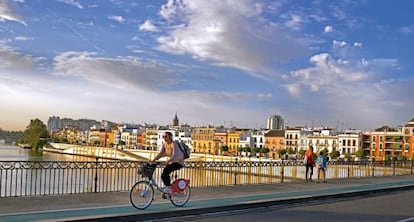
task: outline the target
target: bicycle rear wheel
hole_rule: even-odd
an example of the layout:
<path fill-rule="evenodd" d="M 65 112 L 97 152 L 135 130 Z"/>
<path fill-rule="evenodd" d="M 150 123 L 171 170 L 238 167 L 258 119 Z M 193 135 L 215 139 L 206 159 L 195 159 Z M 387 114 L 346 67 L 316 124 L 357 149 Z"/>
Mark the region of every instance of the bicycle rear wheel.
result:
<path fill-rule="evenodd" d="M 183 206 L 189 201 L 191 193 L 191 190 L 189 185 L 187 185 L 184 189 L 179 191 L 180 192 L 174 192 L 174 193 L 170 195 L 170 200 L 172 204 L 178 207 L 182 207 Z"/>
<path fill-rule="evenodd" d="M 132 186 L 130 193 L 130 201 L 132 205 L 136 208 L 141 210 L 145 209 L 150 206 L 154 198 L 154 190 L 150 183 L 148 181 L 142 180 L 143 181 L 139 181 Z"/>

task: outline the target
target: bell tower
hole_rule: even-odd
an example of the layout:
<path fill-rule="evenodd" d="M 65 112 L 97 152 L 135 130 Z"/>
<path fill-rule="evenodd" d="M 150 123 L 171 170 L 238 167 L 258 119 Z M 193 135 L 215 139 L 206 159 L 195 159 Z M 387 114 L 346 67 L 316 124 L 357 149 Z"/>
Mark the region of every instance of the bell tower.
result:
<path fill-rule="evenodd" d="M 172 125 L 175 127 L 179 126 L 179 120 L 177 114 L 177 112 L 174 117 Z"/>

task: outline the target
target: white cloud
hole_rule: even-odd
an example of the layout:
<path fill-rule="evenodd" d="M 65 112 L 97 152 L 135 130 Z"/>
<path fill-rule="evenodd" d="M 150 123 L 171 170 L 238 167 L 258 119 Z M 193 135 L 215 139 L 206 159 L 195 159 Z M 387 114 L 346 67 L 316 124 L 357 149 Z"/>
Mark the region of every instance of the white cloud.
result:
<path fill-rule="evenodd" d="M 333 27 L 331 26 L 325 26 L 324 31 L 326 33 L 330 33 L 334 31 Z"/>
<path fill-rule="evenodd" d="M 333 47 L 335 48 L 340 47 L 344 47 L 348 45 L 348 43 L 344 41 L 341 41 L 333 40 Z"/>
<path fill-rule="evenodd" d="M 80 9 L 83 9 L 84 7 L 82 4 L 77 1 L 73 0 L 57 0 L 60 2 L 71 5 L 72 6 L 76 7 Z"/>
<path fill-rule="evenodd" d="M 361 62 L 341 59 L 334 60 L 330 55 L 326 53 L 311 56 L 310 61 L 313 67 L 298 70 L 291 72 L 291 77 L 296 80 L 295 87 L 298 87 L 298 84 L 307 88 L 315 92 L 322 90 L 334 94 L 339 93 L 336 89 L 345 87 L 344 86 L 366 81 L 372 81 L 380 75 L 375 72 L 383 68 L 388 68 L 388 69 L 397 67 L 396 60 L 387 60 L 380 59 Z M 300 91 L 295 89 L 294 93 Z"/>
<path fill-rule="evenodd" d="M 29 55 L 23 55 L 11 47 L 4 45 L 0 43 L 0 61 L 2 61 L 0 64 L 0 71 L 9 70 L 31 70 L 40 60 L 41 62 L 41 58 L 35 58 Z"/>
<path fill-rule="evenodd" d="M 386 73 L 399 71 L 400 67 L 396 59 L 362 59 L 358 60 L 349 58 L 334 59 L 330 54 L 324 53 L 315 55 L 310 58 L 311 67 L 294 71 L 290 73 L 290 77 L 285 77 L 286 82 L 283 86 L 289 94 L 295 97 L 297 101 L 306 101 L 309 106 L 309 112 L 320 112 L 319 117 L 323 112 L 324 118 L 329 119 L 331 114 L 333 118 L 353 119 L 355 127 L 372 126 L 381 121 L 385 123 L 396 122 L 389 113 L 400 113 L 393 116 L 396 118 L 407 115 L 408 111 L 413 108 L 412 98 L 408 97 L 410 89 L 409 85 L 414 83 L 413 78 L 403 79 L 396 79 L 393 75 L 392 77 Z M 374 115 L 377 119 L 373 119 Z"/>
<path fill-rule="evenodd" d="M 22 36 L 18 36 L 14 38 L 16 41 L 26 41 L 33 40 L 33 38 L 31 37 Z"/>
<path fill-rule="evenodd" d="M 159 32 L 159 29 L 155 26 L 154 26 L 150 20 L 145 21 L 143 24 L 142 23 L 139 27 L 139 30 L 143 31 L 158 32 Z"/>
<path fill-rule="evenodd" d="M 358 42 L 354 42 L 353 46 L 354 44 L 354 47 L 362 47 L 362 43 Z"/>
<path fill-rule="evenodd" d="M 7 3 L 7 1 L 0 1 L 0 22 L 10 21 L 14 21 L 22 24 L 26 26 L 28 25 L 22 20 L 21 20 L 20 16 L 12 12 L 12 11 L 9 7 Z"/>
<path fill-rule="evenodd" d="M 414 25 L 412 26 L 406 26 L 402 27 L 399 29 L 401 33 L 406 34 L 413 34 L 414 32 Z"/>
<path fill-rule="evenodd" d="M 108 16 L 108 19 L 121 23 L 124 23 L 126 20 L 121 16 L 111 15 L 113 16 Z"/>
<path fill-rule="evenodd" d="M 205 92 L 194 90 L 168 90 L 168 85 L 177 83 L 178 76 L 168 71 L 168 67 L 163 64 L 152 62 L 144 62 L 132 57 L 109 58 L 99 57 L 95 54 L 84 52 L 68 52 L 62 53 L 55 57 L 52 76 L 47 68 L 35 71 L 36 62 L 42 60 L 14 52 L 12 48 L 3 46 L 0 55 L 2 67 L 0 67 L 0 94 L 9 95 L 4 97 L 0 97 L 0 104 L 8 104 L 7 109 L 2 109 L 1 113 L 3 118 L 11 121 L 1 121 L 2 127 L 6 129 L 14 129 L 12 126 L 22 129 L 31 118 L 35 117 L 47 121 L 48 116 L 57 115 L 73 118 L 81 118 L 106 119 L 118 122 L 147 122 L 161 124 L 169 124 L 175 112 L 184 117 L 181 121 L 192 125 L 213 124 L 221 124 L 225 121 L 236 120 L 238 124 L 247 125 L 261 120 L 265 114 L 264 110 L 254 111 L 241 109 L 238 103 L 246 101 L 250 104 L 258 100 L 266 100 L 271 98 L 271 94 L 258 94 L 239 92 L 232 93 L 223 91 Z M 17 114 L 23 121 L 19 122 L 13 119 Z M 22 66 L 31 66 L 22 70 Z M 246 119 L 246 115 L 252 117 Z"/>
<path fill-rule="evenodd" d="M 303 22 L 302 16 L 298 15 L 292 14 L 294 15 L 289 15 L 289 20 L 286 22 L 285 23 L 286 26 L 293 30 L 299 30 L 301 25 Z"/>
<path fill-rule="evenodd" d="M 135 88 L 158 89 L 163 86 L 174 84 L 174 75 L 168 71 L 169 70 L 160 63 L 152 62 L 144 62 L 135 57 L 111 58 L 99 57 L 92 53 L 84 52 L 65 52 L 55 57 L 54 71 L 56 75 L 63 76 L 71 76 L 80 77 L 84 79 L 113 87 L 121 88 L 126 86 Z"/>
<path fill-rule="evenodd" d="M 298 37 L 295 33 L 290 31 L 283 23 L 278 24 L 268 21 L 262 16 L 264 6 L 248 0 L 238 1 L 225 1 L 217 0 L 213 1 L 195 0 L 185 1 L 168 1 L 168 3 L 162 6 L 160 13 L 171 25 L 171 30 L 167 35 L 161 36 L 157 39 L 160 45 L 157 49 L 175 54 L 190 54 L 196 59 L 210 61 L 217 65 L 233 67 L 247 71 L 252 73 L 262 75 L 267 71 L 267 66 L 284 63 L 293 58 L 306 54 L 311 41 L 310 38 Z M 300 19 L 300 17 L 294 17 L 295 25 Z"/>

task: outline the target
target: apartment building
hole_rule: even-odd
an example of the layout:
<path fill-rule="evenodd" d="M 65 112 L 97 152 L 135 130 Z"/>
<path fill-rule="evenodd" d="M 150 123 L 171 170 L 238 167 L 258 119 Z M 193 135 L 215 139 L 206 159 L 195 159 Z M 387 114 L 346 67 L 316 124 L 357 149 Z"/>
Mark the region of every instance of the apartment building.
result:
<path fill-rule="evenodd" d="M 328 153 L 330 153 L 337 148 L 337 143 L 336 129 L 325 128 L 323 129 L 317 129 L 313 130 L 313 134 L 309 135 L 306 137 L 306 141 L 307 147 L 311 145 L 313 146 L 313 150 L 316 154 L 323 150 L 326 149 L 328 150 Z"/>
<path fill-rule="evenodd" d="M 269 149 L 268 157 L 275 159 L 280 158 L 283 158 L 279 156 L 279 150 L 284 149 L 285 147 L 285 131 L 283 130 L 270 130 L 264 135 L 265 137 L 265 143 L 264 147 Z"/>
<path fill-rule="evenodd" d="M 192 137 L 194 149 L 196 153 L 202 153 L 213 154 L 215 151 L 216 147 L 215 146 L 214 137 L 217 127 L 208 126 L 206 127 L 197 127 L 193 129 L 192 133 Z"/>
<path fill-rule="evenodd" d="M 338 150 L 340 154 L 341 158 L 342 157 L 348 154 L 351 155 L 355 155 L 355 154 L 358 150 L 362 149 L 362 132 L 358 130 L 348 130 L 338 134 L 338 145 L 337 147 L 333 147 L 334 149 L 332 150 Z"/>
<path fill-rule="evenodd" d="M 404 145 L 403 148 L 402 155 L 407 157 L 409 158 L 413 158 L 414 156 L 414 118 L 407 123 L 407 124 L 402 127 L 402 132 Z"/>

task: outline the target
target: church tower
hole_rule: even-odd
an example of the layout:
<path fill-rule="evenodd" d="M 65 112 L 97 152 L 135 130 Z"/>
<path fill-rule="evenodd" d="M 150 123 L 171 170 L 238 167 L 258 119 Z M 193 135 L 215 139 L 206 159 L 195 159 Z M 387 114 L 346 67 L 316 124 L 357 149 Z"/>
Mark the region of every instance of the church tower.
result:
<path fill-rule="evenodd" d="M 173 120 L 172 126 L 174 127 L 178 127 L 179 125 L 179 120 L 177 114 L 178 113 L 176 113 Z"/>

